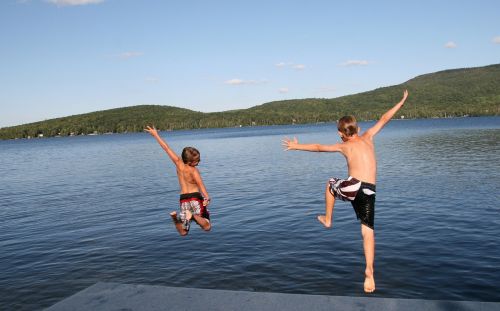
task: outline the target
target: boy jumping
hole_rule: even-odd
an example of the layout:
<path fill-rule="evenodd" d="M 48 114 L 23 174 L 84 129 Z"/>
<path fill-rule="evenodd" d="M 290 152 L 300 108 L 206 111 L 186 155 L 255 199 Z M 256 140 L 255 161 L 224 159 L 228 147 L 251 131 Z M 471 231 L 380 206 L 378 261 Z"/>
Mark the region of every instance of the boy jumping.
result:
<path fill-rule="evenodd" d="M 373 138 L 391 119 L 404 104 L 409 93 L 405 89 L 402 100 L 385 113 L 375 125 L 362 134 L 356 120 L 353 116 L 344 116 L 338 122 L 337 126 L 340 137 L 343 142 L 331 145 L 311 144 L 299 144 L 296 137 L 292 140 L 285 138 L 282 145 L 288 150 L 299 150 L 315 152 L 339 152 L 346 158 L 349 176 L 347 179 L 331 178 L 327 184 L 325 194 L 325 204 L 326 208 L 325 215 L 318 215 L 318 220 L 327 228 L 331 228 L 333 211 L 335 200 L 338 199 L 350 201 L 356 213 L 357 218 L 360 219 L 366 265 L 365 272 L 364 291 L 368 293 L 375 291 L 374 270 L 375 241 L 374 234 L 375 190 L 377 166 Z"/>
<path fill-rule="evenodd" d="M 152 135 L 166 152 L 176 167 L 177 174 L 180 187 L 180 213 L 179 217 L 175 211 L 171 212 L 170 215 L 174 223 L 177 230 L 181 236 L 187 235 L 189 231 L 191 221 L 194 220 L 204 231 L 209 231 L 211 228 L 209 213 L 207 207 L 210 202 L 210 198 L 204 184 L 200 174 L 196 167 L 200 161 L 200 153 L 196 148 L 190 147 L 185 147 L 180 158 L 159 135 L 157 131 L 154 127 L 147 126 L 144 130 Z"/>

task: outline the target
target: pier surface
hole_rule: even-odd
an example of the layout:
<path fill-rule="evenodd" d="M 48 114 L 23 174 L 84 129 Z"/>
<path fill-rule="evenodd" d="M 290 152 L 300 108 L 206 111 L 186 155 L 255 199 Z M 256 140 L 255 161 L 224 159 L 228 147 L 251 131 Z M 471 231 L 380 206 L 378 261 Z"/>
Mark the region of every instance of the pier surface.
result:
<path fill-rule="evenodd" d="M 299 310 L 311 311 L 322 310 L 340 310 L 344 311 L 359 310 L 369 311 L 392 310 L 420 311 L 435 310 L 449 310 L 500 311 L 500 302 L 449 301 L 437 300 L 404 299 L 315 295 L 255 292 L 203 289 L 109 283 L 97 283 L 49 307 L 46 311 L 63 311 L 70 310 L 74 311 L 87 310 L 101 311 L 130 310 L 144 311 L 175 310 L 205 311 L 216 310 L 258 311 Z"/>

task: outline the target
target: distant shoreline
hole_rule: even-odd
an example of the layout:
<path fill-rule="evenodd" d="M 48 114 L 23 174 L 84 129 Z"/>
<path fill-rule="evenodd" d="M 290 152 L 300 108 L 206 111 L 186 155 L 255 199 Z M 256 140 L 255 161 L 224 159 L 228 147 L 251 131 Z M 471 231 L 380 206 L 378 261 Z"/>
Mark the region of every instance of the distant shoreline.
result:
<path fill-rule="evenodd" d="M 234 126 L 222 127 L 191 128 L 170 130 L 157 129 L 160 132 L 170 132 L 206 130 L 209 129 L 228 129 L 232 128 L 235 129 L 242 128 L 246 129 L 251 128 L 267 127 L 278 126 L 307 126 L 325 124 L 336 124 L 337 121 L 332 121 L 328 122 L 302 123 L 279 124 L 259 125 Z M 0 139 L 5 141 L 12 140 L 33 140 L 55 138 L 80 137 L 93 136 L 121 135 L 126 134 L 131 134 L 140 133 L 143 131 L 130 132 L 124 131 L 126 132 L 120 132 L 92 133 L 88 134 L 68 135 L 45 136 L 31 137 L 18 138 L 4 139 Z M 423 118 L 402 118 L 392 119 L 392 122 L 397 121 L 405 121 L 428 120 L 445 120 L 452 119 L 475 118 L 500 118 L 500 115 L 491 115 L 473 116 L 468 115 L 464 116 L 458 116 Z M 363 120 L 359 122 L 373 122 L 377 120 Z"/>

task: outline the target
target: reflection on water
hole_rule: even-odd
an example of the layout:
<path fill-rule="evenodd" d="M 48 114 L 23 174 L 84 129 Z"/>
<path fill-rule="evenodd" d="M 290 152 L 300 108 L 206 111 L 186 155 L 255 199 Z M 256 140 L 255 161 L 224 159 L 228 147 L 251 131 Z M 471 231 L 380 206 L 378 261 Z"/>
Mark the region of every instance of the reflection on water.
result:
<path fill-rule="evenodd" d="M 284 152 L 279 143 L 283 136 L 296 136 L 303 142 L 333 143 L 338 141 L 334 124 L 189 131 L 161 133 L 176 151 L 187 145 L 197 146 L 202 155 L 200 170 L 213 200 L 210 206 L 213 230 L 208 234 L 194 227 L 186 238 L 179 238 L 168 217 L 168 212 L 178 207 L 178 187 L 174 168 L 150 135 L 142 134 L 0 142 L 0 263 L 3 271 L 0 275 L 1 305 L 9 309 L 39 310 L 99 281 L 222 289 L 334 295 L 362 296 L 364 261 L 359 225 L 349 204 L 340 201 L 336 206 L 333 230 L 324 230 L 314 217 L 323 210 L 323 190 L 328 177 L 346 175 L 345 160 L 339 154 Z M 377 255 L 376 259 L 377 297 L 500 301 L 496 271 L 500 265 L 498 185 L 500 181 L 500 118 L 462 119 L 391 122 L 376 138 L 379 169 L 376 216 Z"/>

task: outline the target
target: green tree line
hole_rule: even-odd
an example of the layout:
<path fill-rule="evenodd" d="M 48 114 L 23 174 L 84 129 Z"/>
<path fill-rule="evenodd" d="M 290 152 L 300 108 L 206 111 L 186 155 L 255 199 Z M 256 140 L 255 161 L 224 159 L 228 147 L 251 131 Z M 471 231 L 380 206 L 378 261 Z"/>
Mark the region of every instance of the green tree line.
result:
<path fill-rule="evenodd" d="M 313 98 L 276 101 L 245 109 L 208 113 L 197 112 L 192 110 L 168 106 L 145 105 L 106 110 L 54 119 L 0 129 L 0 139 L 78 135 L 113 133 L 140 132 L 148 124 L 154 124 L 158 129 L 167 130 L 232 127 L 239 126 L 295 124 L 326 122 L 333 122 L 345 115 L 354 115 L 360 120 L 369 120 L 378 119 L 380 115 L 400 99 L 404 89 L 409 89 L 410 96 L 403 109 L 394 117 L 401 118 L 421 118 L 500 115 L 500 64 L 482 67 L 448 70 L 419 76 L 399 85 L 381 88 L 358 94 L 329 99 Z"/>

